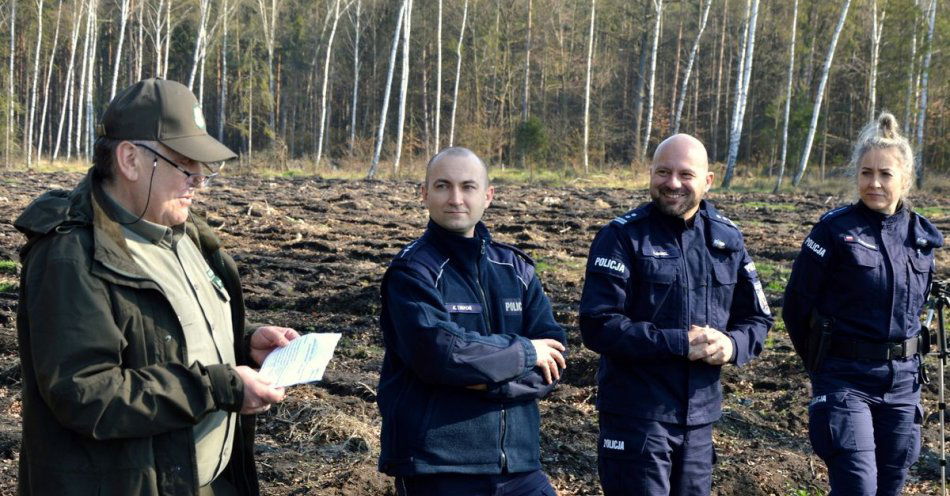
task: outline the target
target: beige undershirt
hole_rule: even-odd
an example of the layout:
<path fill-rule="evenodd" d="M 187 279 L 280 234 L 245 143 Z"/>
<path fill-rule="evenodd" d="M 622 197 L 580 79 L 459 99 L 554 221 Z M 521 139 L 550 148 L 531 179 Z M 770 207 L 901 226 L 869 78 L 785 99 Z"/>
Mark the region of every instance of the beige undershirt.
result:
<path fill-rule="evenodd" d="M 133 259 L 159 286 L 177 315 L 184 334 L 188 364 L 198 362 L 204 365 L 225 363 L 235 365 L 234 338 L 228 294 L 221 281 L 213 272 L 190 237 L 183 235 L 183 225 L 170 228 L 141 219 L 132 224 L 123 226 L 123 231 Z M 236 418 L 236 414 L 223 411 L 214 411 L 202 418 L 194 428 L 194 433 L 199 485 L 203 486 L 211 483 L 224 469 L 230 458 Z M 106 201 L 121 222 L 131 222 L 137 218 L 106 194 Z"/>

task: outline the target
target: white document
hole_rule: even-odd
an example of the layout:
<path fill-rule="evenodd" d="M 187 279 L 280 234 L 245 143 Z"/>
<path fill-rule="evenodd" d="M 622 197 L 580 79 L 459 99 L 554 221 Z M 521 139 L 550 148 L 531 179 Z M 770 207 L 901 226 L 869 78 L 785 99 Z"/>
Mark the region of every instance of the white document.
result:
<path fill-rule="evenodd" d="M 261 374 L 273 381 L 272 387 L 283 387 L 321 380 L 328 363 L 341 336 L 339 333 L 310 333 L 293 340 L 287 346 L 275 349 L 266 358 L 260 370 Z"/>

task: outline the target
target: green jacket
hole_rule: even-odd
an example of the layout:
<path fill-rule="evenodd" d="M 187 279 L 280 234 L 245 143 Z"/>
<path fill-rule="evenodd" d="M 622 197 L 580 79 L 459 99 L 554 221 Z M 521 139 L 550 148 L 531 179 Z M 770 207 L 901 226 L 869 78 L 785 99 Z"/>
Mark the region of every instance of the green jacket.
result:
<path fill-rule="evenodd" d="M 175 312 L 159 287 L 131 258 L 121 228 L 101 207 L 103 191 L 90 174 L 71 191 L 50 191 L 35 199 L 14 223 L 29 239 L 21 251 L 22 269 L 17 324 L 22 376 L 22 408 L 23 430 L 18 482 L 20 495 L 117 495 L 194 495 L 198 493 L 193 426 L 207 413 L 216 410 L 239 411 L 243 401 L 243 383 L 230 365 L 188 365 L 185 340 Z M 243 300 L 236 264 L 220 247 L 220 241 L 202 220 L 192 215 L 185 229 L 230 293 L 238 364 L 249 364 Z M 230 463 L 223 474 L 244 496 L 260 494 L 253 457 L 254 416 L 239 416 Z"/>

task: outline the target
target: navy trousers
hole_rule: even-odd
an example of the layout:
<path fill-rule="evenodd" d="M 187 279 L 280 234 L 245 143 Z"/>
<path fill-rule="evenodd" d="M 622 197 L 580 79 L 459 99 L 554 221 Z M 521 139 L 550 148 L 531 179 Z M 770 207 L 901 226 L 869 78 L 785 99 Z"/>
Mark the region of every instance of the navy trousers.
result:
<path fill-rule="evenodd" d="M 923 415 L 920 403 L 920 383 L 918 377 L 918 359 L 867 362 L 829 358 L 819 373 L 812 374 L 813 397 L 809 406 L 809 435 L 814 452 L 824 461 L 828 468 L 831 491 L 829 496 L 853 495 L 858 496 L 896 496 L 901 494 L 909 467 L 920 457 L 920 431 Z"/>
<path fill-rule="evenodd" d="M 715 453 L 712 441 L 712 424 L 697 426 L 687 426 L 615 415 L 600 412 L 600 434 L 598 450 L 598 471 L 605 496 L 642 495 L 660 495 L 705 496 L 710 494 Z"/>
<path fill-rule="evenodd" d="M 482 496 L 556 496 L 556 492 L 551 485 L 547 477 L 541 470 L 530 472 L 494 475 L 474 474 L 435 474 L 396 478 L 396 487 L 398 496 L 444 496 L 449 495 Z"/>

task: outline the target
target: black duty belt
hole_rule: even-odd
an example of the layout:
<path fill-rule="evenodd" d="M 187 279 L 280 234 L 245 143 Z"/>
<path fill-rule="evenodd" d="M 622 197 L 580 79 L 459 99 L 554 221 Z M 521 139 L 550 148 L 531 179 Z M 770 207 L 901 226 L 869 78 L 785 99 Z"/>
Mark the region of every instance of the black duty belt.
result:
<path fill-rule="evenodd" d="M 859 360 L 884 360 L 905 359 L 918 353 L 921 349 L 921 337 L 918 335 L 903 341 L 895 343 L 891 342 L 885 343 L 865 341 L 860 339 L 841 337 L 832 337 L 829 353 L 830 357 Z"/>

